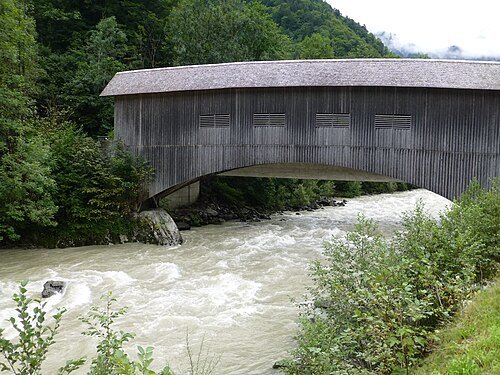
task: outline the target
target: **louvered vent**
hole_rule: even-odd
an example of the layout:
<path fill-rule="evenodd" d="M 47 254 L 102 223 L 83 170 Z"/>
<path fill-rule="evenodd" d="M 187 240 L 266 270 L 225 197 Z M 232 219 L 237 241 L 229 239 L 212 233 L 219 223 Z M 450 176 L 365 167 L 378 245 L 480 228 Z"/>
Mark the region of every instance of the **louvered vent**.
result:
<path fill-rule="evenodd" d="M 411 115 L 375 115 L 375 129 L 391 129 L 410 130 L 411 128 L 412 119 Z"/>
<path fill-rule="evenodd" d="M 253 125 L 256 126 L 269 126 L 284 127 L 285 125 L 285 114 L 281 113 L 254 113 L 253 118 Z"/>
<path fill-rule="evenodd" d="M 199 118 L 199 123 L 200 127 L 205 128 L 226 128 L 230 126 L 230 115 L 228 114 L 212 114 L 208 115 L 200 115 Z"/>
<path fill-rule="evenodd" d="M 316 127 L 325 127 L 344 128 L 348 128 L 350 125 L 350 114 L 334 113 L 316 113 Z"/>

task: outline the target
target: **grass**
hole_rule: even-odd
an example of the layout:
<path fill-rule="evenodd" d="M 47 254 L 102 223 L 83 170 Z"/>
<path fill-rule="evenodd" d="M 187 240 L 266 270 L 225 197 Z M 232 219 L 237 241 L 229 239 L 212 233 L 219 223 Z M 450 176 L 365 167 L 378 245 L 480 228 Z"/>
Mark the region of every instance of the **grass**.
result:
<path fill-rule="evenodd" d="M 470 302 L 450 325 L 444 328 L 439 334 L 440 340 L 432 350 L 432 353 L 421 362 L 419 367 L 413 370 L 410 374 L 417 375 L 429 374 L 434 375 L 500 375 L 500 276 L 497 276 L 494 282 L 487 288 L 477 293 Z"/>

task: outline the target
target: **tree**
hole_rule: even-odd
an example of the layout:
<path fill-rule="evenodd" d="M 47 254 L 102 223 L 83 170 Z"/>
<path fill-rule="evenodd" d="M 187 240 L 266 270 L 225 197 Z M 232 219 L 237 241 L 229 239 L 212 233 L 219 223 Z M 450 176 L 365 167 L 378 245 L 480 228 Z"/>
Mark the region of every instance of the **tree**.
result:
<path fill-rule="evenodd" d="M 40 137 L 36 136 L 33 130 L 32 106 L 31 97 L 35 89 L 35 78 L 37 71 L 35 62 L 37 58 L 34 25 L 33 19 L 30 15 L 31 5 L 28 1 L 5 0 L 0 3 L 0 241 L 7 239 L 12 240 L 19 239 L 24 230 L 30 226 L 54 226 L 53 216 L 57 209 L 52 198 L 55 187 L 50 174 L 50 150 Z"/>
<path fill-rule="evenodd" d="M 74 112 L 73 117 L 82 125 L 86 132 L 93 135 L 97 134 L 106 135 L 113 127 L 113 104 L 112 100 L 98 97 L 100 93 L 116 72 L 127 69 L 122 61 L 126 53 L 126 35 L 119 27 L 114 16 L 101 20 L 95 29 L 91 31 L 86 45 L 83 50 L 73 52 L 78 56 L 78 68 L 72 80 L 68 81 L 65 88 L 66 96 L 66 103 L 72 107 Z"/>
<path fill-rule="evenodd" d="M 310 36 L 304 38 L 302 42 L 299 45 L 300 59 L 328 59 L 334 57 L 334 52 L 331 40 L 327 37 L 325 37 L 318 33 L 315 33 Z"/>
<path fill-rule="evenodd" d="M 356 57 L 383 57 L 389 55 L 389 51 L 380 40 L 367 31 L 366 27 L 362 26 L 348 17 L 344 17 L 338 10 L 334 9 L 326 2 L 322 0 L 261 0 L 267 6 L 273 18 L 280 26 L 296 43 L 300 43 L 306 38 L 316 33 L 330 39 L 334 51 L 333 55 L 337 58 Z M 355 48 L 355 52 L 351 53 Z"/>
<path fill-rule="evenodd" d="M 0 3 L 0 157 L 4 152 L 14 152 L 15 138 L 22 130 L 23 123 L 29 116 L 31 108 L 30 96 L 34 90 L 34 77 L 37 73 L 35 68 L 36 50 L 34 23 L 28 12 L 30 11 L 30 3 L 26 1 L 5 0 Z"/>
<path fill-rule="evenodd" d="M 266 9 L 262 4 L 255 2 L 248 4 L 240 0 L 225 0 L 219 1 L 207 0 L 181 0 L 176 8 L 174 8 L 169 18 L 169 24 L 168 45 L 171 50 L 174 65 L 201 64 L 239 61 L 281 59 L 288 57 L 290 41 L 266 13 Z"/>
<path fill-rule="evenodd" d="M 55 226 L 54 216 L 57 211 L 53 196 L 56 188 L 55 183 L 51 175 L 51 154 L 49 148 L 40 137 L 17 137 L 14 144 L 15 152 L 5 154 L 0 160 L 0 241 L 4 238 L 11 240 L 19 240 L 22 234 L 29 230 L 33 231 L 37 226 L 46 227 Z"/>

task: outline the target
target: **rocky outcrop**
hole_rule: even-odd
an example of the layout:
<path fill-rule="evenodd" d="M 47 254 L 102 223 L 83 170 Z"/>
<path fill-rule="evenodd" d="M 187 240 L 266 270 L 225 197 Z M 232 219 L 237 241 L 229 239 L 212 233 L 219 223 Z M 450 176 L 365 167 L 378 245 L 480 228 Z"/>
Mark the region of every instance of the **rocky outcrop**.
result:
<path fill-rule="evenodd" d="M 244 222 L 257 222 L 271 219 L 271 214 L 281 213 L 282 211 L 277 211 L 257 209 L 253 207 L 228 205 L 212 202 L 204 202 L 200 201 L 195 205 L 177 209 L 173 213 L 173 218 L 180 230 L 188 230 L 192 227 L 196 227 L 211 224 L 220 224 L 226 221 L 237 220 Z M 338 207 L 343 206 L 348 202 L 346 200 L 338 201 L 329 197 L 322 197 L 317 201 L 306 205 L 285 207 L 284 211 L 312 211 L 328 206 Z"/>
<path fill-rule="evenodd" d="M 47 298 L 52 296 L 58 293 L 62 293 L 64 289 L 66 286 L 66 282 L 62 281 L 50 280 L 46 282 L 45 281 L 43 288 L 42 294 L 42 298 Z"/>
<path fill-rule="evenodd" d="M 184 241 L 174 221 L 168 213 L 163 208 L 158 208 L 156 209 L 146 210 L 139 213 L 138 216 L 139 223 L 137 231 L 134 236 L 135 240 L 141 242 L 166 246 L 172 246 L 180 244 Z"/>

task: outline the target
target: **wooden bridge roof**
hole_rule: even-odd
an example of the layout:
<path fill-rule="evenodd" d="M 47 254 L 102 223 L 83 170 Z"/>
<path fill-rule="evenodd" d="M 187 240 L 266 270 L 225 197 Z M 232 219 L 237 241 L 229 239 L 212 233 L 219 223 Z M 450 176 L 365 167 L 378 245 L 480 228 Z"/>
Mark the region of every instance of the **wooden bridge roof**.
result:
<path fill-rule="evenodd" d="M 111 96 L 172 92 L 236 88 L 295 87 L 313 86 L 318 87 L 326 86 L 339 87 L 401 87 L 500 90 L 500 63 L 494 62 L 413 59 L 338 59 L 334 60 L 305 60 L 244 62 L 149 69 L 121 72 L 117 73 L 100 95 Z"/>

